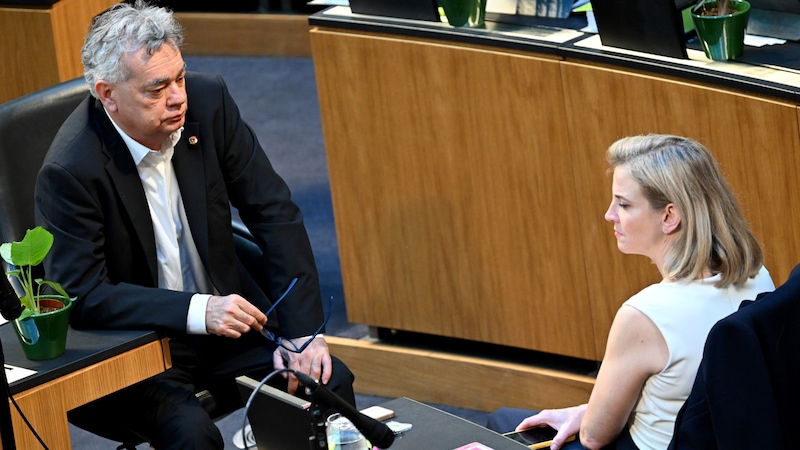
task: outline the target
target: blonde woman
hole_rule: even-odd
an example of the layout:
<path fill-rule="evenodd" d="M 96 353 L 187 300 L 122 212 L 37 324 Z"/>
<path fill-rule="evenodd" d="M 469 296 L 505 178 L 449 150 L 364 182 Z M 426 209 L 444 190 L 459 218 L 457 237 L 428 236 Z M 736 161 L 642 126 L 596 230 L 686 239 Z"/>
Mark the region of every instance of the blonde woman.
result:
<path fill-rule="evenodd" d="M 504 431 L 548 425 L 558 430 L 551 449 L 563 448 L 568 437 L 578 434 L 579 439 L 565 447 L 647 449 L 666 449 L 671 439 L 676 415 L 689 394 L 702 356 L 703 346 L 710 328 L 720 319 L 736 311 L 742 300 L 755 299 L 757 294 L 774 290 L 774 284 L 763 264 L 762 250 L 750 230 L 730 189 L 713 157 L 704 146 L 688 138 L 668 135 L 646 135 L 622 138 L 607 150 L 607 159 L 613 172 L 612 199 L 604 218 L 613 224 L 613 232 L 620 252 L 648 256 L 662 276 L 662 282 L 647 287 L 626 301 L 618 311 L 611 327 L 604 359 L 588 404 L 562 409 L 538 412 L 505 408 L 493 413 L 489 421 L 489 428 Z"/>

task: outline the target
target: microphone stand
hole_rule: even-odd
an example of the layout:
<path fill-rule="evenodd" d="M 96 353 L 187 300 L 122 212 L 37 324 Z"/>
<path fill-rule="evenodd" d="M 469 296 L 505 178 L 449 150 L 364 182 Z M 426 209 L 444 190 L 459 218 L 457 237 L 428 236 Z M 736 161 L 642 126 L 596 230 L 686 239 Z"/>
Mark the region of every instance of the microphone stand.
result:
<path fill-rule="evenodd" d="M 310 450 L 328 450 L 326 430 L 326 419 L 322 410 L 322 406 L 318 401 L 313 400 L 310 407 L 311 417 L 311 422 L 312 434 L 309 439 Z"/>

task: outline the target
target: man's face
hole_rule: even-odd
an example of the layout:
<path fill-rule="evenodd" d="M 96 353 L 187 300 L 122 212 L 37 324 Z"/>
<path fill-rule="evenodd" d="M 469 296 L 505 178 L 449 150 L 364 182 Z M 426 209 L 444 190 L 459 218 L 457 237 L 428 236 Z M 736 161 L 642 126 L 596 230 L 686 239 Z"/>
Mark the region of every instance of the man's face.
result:
<path fill-rule="evenodd" d="M 120 83 L 111 83 L 101 80 L 96 85 L 98 94 L 106 109 L 120 128 L 134 140 L 153 150 L 159 150 L 162 143 L 169 135 L 184 125 L 187 106 L 187 99 L 185 87 L 185 64 L 179 50 L 164 44 L 151 56 L 144 49 L 125 55 L 123 61 L 130 70 L 130 78 Z"/>

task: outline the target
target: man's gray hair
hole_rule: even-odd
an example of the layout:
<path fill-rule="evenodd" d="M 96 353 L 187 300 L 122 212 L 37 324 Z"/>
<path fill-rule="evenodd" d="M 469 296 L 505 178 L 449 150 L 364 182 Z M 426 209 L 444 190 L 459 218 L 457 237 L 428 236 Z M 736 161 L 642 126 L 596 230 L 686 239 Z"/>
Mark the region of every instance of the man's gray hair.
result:
<path fill-rule="evenodd" d="M 94 18 L 92 22 L 81 52 L 85 79 L 93 96 L 98 97 L 94 86 L 99 79 L 118 84 L 128 79 L 130 72 L 123 60 L 125 54 L 134 53 L 144 48 L 152 56 L 164 43 L 178 50 L 183 43 L 182 29 L 170 10 L 160 7 L 150 6 L 145 1 L 137 0 L 134 4 L 118 3 Z"/>

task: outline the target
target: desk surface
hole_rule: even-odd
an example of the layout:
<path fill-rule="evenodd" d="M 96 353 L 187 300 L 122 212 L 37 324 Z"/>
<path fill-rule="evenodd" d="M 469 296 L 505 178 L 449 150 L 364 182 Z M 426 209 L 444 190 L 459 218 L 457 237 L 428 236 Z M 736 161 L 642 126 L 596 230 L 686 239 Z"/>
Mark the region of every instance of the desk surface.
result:
<path fill-rule="evenodd" d="M 416 450 L 420 449 L 439 450 L 453 450 L 465 445 L 477 442 L 494 450 L 521 450 L 527 447 L 490 430 L 441 410 L 407 398 L 399 398 L 380 405 L 396 412 L 392 420 L 413 425 L 412 429 L 396 436 L 395 440 L 391 447 L 392 450 Z"/>
<path fill-rule="evenodd" d="M 35 370 L 36 374 L 11 383 L 10 390 L 15 402 L 27 419 L 30 428 L 17 412 L 15 407 L 11 408 L 15 442 L 18 449 L 41 448 L 40 444 L 29 428 L 35 429 L 49 449 L 70 449 L 71 445 L 67 415 L 68 411 L 164 371 L 170 366 L 169 351 L 156 332 L 147 331 L 95 330 L 91 331 L 69 330 L 66 351 L 62 356 L 45 361 L 30 361 L 26 359 L 11 325 L 5 324 L 0 327 L 0 335 L 7 364 Z"/>
<path fill-rule="evenodd" d="M 576 22 L 553 18 L 540 25 L 515 25 L 487 20 L 485 28 L 453 27 L 445 23 L 441 23 L 356 14 L 352 14 L 347 7 L 337 6 L 309 15 L 309 25 L 316 26 L 392 34 L 402 37 L 414 37 L 431 38 L 461 43 L 491 46 L 507 49 L 530 51 L 558 56 L 563 58 L 590 61 L 655 72 L 661 74 L 721 85 L 800 102 L 800 83 L 797 75 L 800 70 L 800 42 L 789 41 L 784 44 L 759 47 L 748 46 L 743 56 L 734 61 L 721 62 L 707 60 L 697 42 L 687 42 L 688 59 L 679 59 L 605 46 L 601 42 L 599 35 L 572 28 Z"/>
<path fill-rule="evenodd" d="M 17 381 L 10 383 L 10 392 L 15 394 L 50 381 L 108 359 L 143 345 L 160 339 L 157 333 L 152 331 L 110 330 L 81 330 L 69 329 L 65 353 L 61 356 L 49 360 L 35 361 L 27 360 L 11 324 L 7 323 L 0 326 L 0 341 L 5 358 L 5 363 L 14 366 L 22 367 L 36 371 L 37 373 Z"/>

